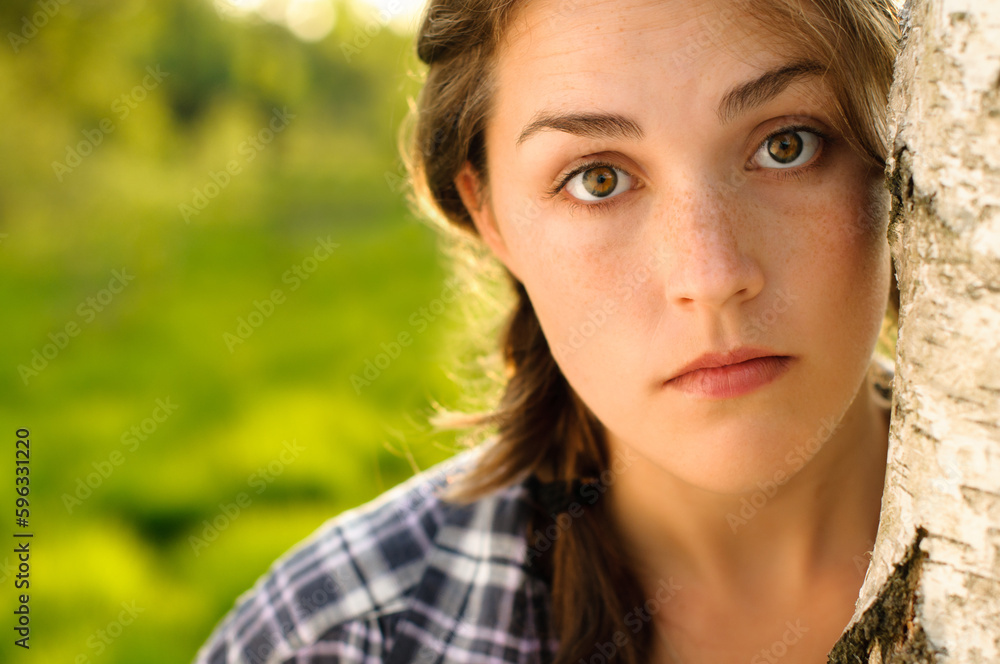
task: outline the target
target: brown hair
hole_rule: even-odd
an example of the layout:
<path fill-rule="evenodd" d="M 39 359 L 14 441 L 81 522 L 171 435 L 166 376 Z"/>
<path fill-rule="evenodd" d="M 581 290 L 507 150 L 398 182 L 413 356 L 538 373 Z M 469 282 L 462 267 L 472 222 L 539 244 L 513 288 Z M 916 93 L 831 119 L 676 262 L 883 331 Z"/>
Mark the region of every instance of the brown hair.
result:
<path fill-rule="evenodd" d="M 428 66 L 425 82 L 401 132 L 401 150 L 411 183 L 410 204 L 458 246 L 481 245 L 471 218 L 456 189 L 453 179 L 468 160 L 485 184 L 487 180 L 484 137 L 493 94 L 495 60 L 501 40 L 521 2 L 514 0 L 430 0 L 417 36 L 416 53 Z M 483 450 L 480 463 L 450 487 L 449 498 L 468 501 L 520 480 L 530 472 L 547 481 L 597 476 L 608 469 L 609 460 L 602 425 L 566 381 L 552 355 L 524 286 L 506 270 L 516 300 L 502 333 L 501 349 L 506 381 L 497 407 L 489 412 L 466 415 L 443 413 L 433 423 L 451 427 L 496 427 L 496 433 Z M 886 104 L 898 42 L 898 21 L 892 0 L 755 0 L 744 8 L 765 30 L 774 25 L 778 37 L 824 64 L 838 102 L 839 131 L 875 165 L 884 167 L 887 150 Z M 542 567 L 551 578 L 554 627 L 561 645 L 555 664 L 588 661 L 597 643 L 610 642 L 617 630 L 626 635 L 625 612 L 647 599 L 608 534 L 611 523 L 599 500 L 559 534 L 546 553 Z M 640 630 L 617 652 L 623 663 L 637 664 L 649 656 L 653 630 Z M 879 352 L 893 354 L 891 338 L 898 315 L 898 295 L 894 277 Z M 540 511 L 529 526 L 529 543 L 534 545 L 542 528 L 553 523 Z M 879 209 L 869 223 L 881 222 Z"/>

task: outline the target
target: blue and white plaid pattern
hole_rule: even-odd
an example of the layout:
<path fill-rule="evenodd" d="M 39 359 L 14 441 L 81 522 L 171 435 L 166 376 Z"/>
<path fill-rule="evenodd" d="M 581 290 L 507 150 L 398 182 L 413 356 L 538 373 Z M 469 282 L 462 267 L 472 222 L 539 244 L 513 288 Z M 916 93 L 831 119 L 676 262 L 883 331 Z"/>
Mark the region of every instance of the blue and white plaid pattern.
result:
<path fill-rule="evenodd" d="M 363 664 L 538 663 L 550 661 L 559 644 L 549 632 L 550 593 L 547 583 L 528 565 L 526 527 L 531 514 L 530 493 L 524 484 L 511 485 L 466 506 L 441 501 L 436 493 L 447 483 L 447 477 L 474 463 L 480 450 L 474 447 L 428 469 L 365 504 L 334 517 L 276 561 L 252 589 L 240 597 L 196 657 L 195 664 L 330 664 L 344 662 Z"/>

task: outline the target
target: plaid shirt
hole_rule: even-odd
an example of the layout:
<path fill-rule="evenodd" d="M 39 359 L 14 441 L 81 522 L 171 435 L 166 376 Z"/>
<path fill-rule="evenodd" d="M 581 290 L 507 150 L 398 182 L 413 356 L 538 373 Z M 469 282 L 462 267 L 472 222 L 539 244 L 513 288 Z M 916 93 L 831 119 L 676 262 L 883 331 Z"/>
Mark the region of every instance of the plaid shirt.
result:
<path fill-rule="evenodd" d="M 330 664 L 340 662 L 407 664 L 537 662 L 551 661 L 558 644 L 549 629 L 550 601 L 548 582 L 528 565 L 527 525 L 532 511 L 527 483 L 511 485 L 465 506 L 441 501 L 436 492 L 447 483 L 447 477 L 474 462 L 479 449 L 473 447 L 422 472 L 371 501 L 334 517 L 279 559 L 254 587 L 238 599 L 235 608 L 222 620 L 196 657 L 195 664 Z"/>

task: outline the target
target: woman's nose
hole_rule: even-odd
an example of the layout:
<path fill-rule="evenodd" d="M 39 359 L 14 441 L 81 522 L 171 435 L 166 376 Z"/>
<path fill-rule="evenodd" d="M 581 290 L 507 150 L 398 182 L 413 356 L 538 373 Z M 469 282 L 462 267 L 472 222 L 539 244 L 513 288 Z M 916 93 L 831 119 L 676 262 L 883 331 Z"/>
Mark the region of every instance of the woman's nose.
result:
<path fill-rule="evenodd" d="M 689 182 L 684 187 L 675 187 L 669 199 L 663 202 L 653 223 L 664 263 L 662 268 L 667 300 L 685 309 L 698 308 L 718 309 L 751 299 L 764 288 L 759 222 L 752 208 L 738 200 L 739 192 L 717 183 Z"/>

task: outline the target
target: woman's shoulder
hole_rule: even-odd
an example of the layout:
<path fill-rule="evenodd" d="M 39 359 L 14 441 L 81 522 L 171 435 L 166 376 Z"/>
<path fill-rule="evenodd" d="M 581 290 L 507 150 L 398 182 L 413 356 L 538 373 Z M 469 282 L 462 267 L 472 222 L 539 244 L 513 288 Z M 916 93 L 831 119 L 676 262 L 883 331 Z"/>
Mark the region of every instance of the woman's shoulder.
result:
<path fill-rule="evenodd" d="M 486 654 L 496 645 L 470 634 L 469 629 L 493 630 L 505 619 L 495 614 L 497 599 L 543 609 L 545 584 L 529 572 L 525 528 L 530 511 L 525 484 L 513 484 L 467 504 L 445 501 L 440 495 L 453 478 L 475 463 L 482 450 L 473 447 L 422 472 L 364 504 L 339 514 L 278 559 L 250 590 L 237 599 L 235 608 L 221 621 L 196 657 L 197 664 L 271 664 L 296 658 L 297 663 L 330 656 L 341 662 L 382 661 L 392 652 L 394 662 L 416 661 L 426 653 L 449 648 Z M 539 637 L 530 624 L 509 625 L 512 636 L 527 639 L 515 650 L 539 648 Z M 465 635 L 456 633 L 461 616 Z M 501 641 L 509 648 L 506 635 Z"/>

